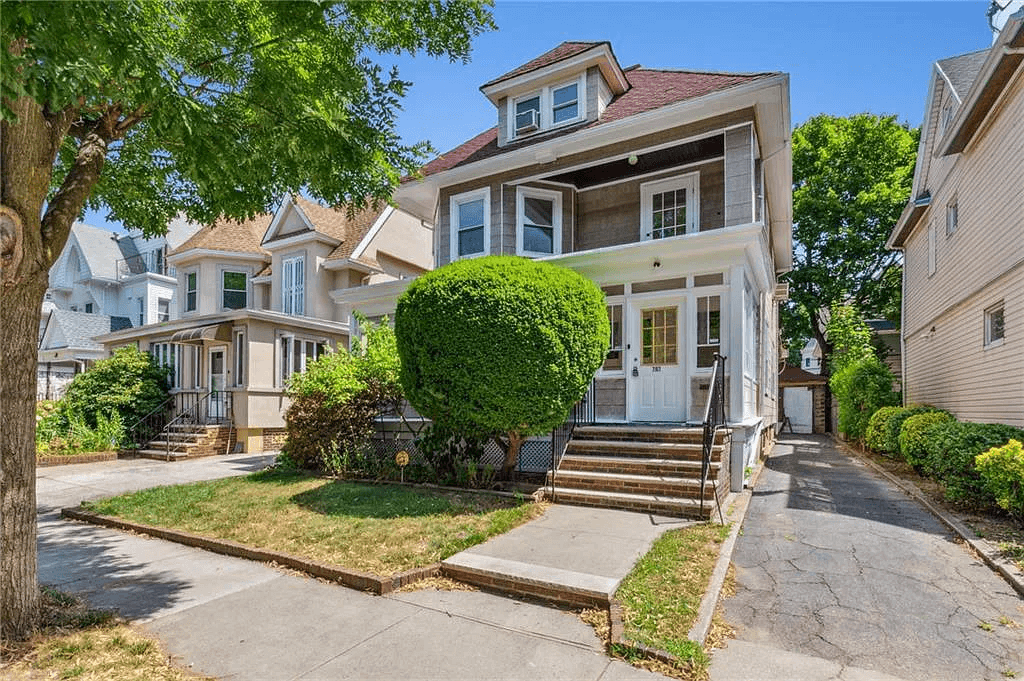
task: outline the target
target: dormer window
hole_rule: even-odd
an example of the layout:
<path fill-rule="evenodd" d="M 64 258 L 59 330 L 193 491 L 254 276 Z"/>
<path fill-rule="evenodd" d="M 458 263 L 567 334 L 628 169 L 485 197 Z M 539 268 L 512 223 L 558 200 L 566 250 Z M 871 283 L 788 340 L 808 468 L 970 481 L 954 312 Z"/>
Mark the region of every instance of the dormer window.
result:
<path fill-rule="evenodd" d="M 521 138 L 534 133 L 574 123 L 584 119 L 585 113 L 583 104 L 586 84 L 584 73 L 571 81 L 558 83 L 528 93 L 512 99 L 510 115 L 511 124 L 510 138 Z"/>

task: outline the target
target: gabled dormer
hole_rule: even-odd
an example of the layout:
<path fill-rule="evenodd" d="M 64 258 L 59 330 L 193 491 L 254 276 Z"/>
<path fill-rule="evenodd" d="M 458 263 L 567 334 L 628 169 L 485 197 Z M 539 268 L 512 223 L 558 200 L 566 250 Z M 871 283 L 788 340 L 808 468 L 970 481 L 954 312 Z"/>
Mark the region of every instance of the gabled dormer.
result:
<path fill-rule="evenodd" d="M 565 42 L 548 52 L 483 85 L 480 89 L 498 109 L 498 147 L 550 132 L 597 120 L 614 97 L 628 91 L 629 84 L 608 42 Z"/>

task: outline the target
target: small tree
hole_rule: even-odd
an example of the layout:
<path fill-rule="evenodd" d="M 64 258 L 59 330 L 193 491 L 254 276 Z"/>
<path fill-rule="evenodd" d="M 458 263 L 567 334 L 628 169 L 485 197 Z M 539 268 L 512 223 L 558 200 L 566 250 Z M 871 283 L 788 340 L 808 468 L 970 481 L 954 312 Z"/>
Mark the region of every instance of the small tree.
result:
<path fill-rule="evenodd" d="M 520 446 L 526 437 L 545 433 L 564 421 L 573 404 L 582 397 L 608 350 L 609 324 L 602 293 L 593 283 L 571 270 L 515 257 L 493 256 L 456 262 L 421 277 L 411 285 L 398 301 L 395 330 L 402 364 L 401 381 L 409 402 L 423 415 L 458 433 L 494 436 L 506 452 L 501 477 L 509 479 L 517 463 Z"/>

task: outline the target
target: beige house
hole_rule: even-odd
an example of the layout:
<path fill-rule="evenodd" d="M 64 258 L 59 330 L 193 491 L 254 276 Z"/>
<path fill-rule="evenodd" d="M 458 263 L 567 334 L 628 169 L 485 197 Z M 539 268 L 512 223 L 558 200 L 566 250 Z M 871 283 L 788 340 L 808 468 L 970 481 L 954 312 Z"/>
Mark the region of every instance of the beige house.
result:
<path fill-rule="evenodd" d="M 889 239 L 889 247 L 904 251 L 902 336 L 904 396 L 907 403 L 927 403 L 952 411 L 959 419 L 1024 426 L 1024 9 L 1011 16 L 990 49 L 936 61 L 932 74 L 911 199 Z"/>
<path fill-rule="evenodd" d="M 202 229 L 167 256 L 177 275 L 178 319 L 107 334 L 99 338 L 108 350 L 131 343 L 149 352 L 170 369 L 174 406 L 168 416 L 227 428 L 247 452 L 278 448 L 283 434 L 283 416 L 288 404 L 283 392 L 288 378 L 329 349 L 348 348 L 351 314 L 333 301 L 340 291 L 369 290 L 391 281 L 400 282 L 431 269 L 431 229 L 418 219 L 392 207 L 366 209 L 350 214 L 344 209 L 329 209 L 299 197 L 286 197 L 277 211 L 242 222 L 221 220 Z M 162 435 L 158 439 L 164 448 L 174 438 L 182 455 L 188 454 L 187 441 Z"/>

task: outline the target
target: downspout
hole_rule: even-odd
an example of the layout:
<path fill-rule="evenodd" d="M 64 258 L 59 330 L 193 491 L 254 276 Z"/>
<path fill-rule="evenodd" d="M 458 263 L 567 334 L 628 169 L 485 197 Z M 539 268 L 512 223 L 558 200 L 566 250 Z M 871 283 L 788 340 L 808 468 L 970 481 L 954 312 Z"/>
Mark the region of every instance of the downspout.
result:
<path fill-rule="evenodd" d="M 503 244 L 502 240 L 504 227 L 504 192 L 505 182 L 500 183 L 499 198 L 499 230 L 498 234 L 499 248 L 499 255 L 504 255 L 503 248 Z"/>
<path fill-rule="evenodd" d="M 906 364 L 907 358 L 905 344 L 905 337 L 903 329 L 906 311 L 906 279 L 907 275 L 906 258 L 906 253 L 905 249 L 900 249 L 903 259 L 903 265 L 901 275 L 901 304 L 900 327 L 901 370 L 901 384 L 902 402 L 903 406 L 907 406 L 907 385 Z"/>

